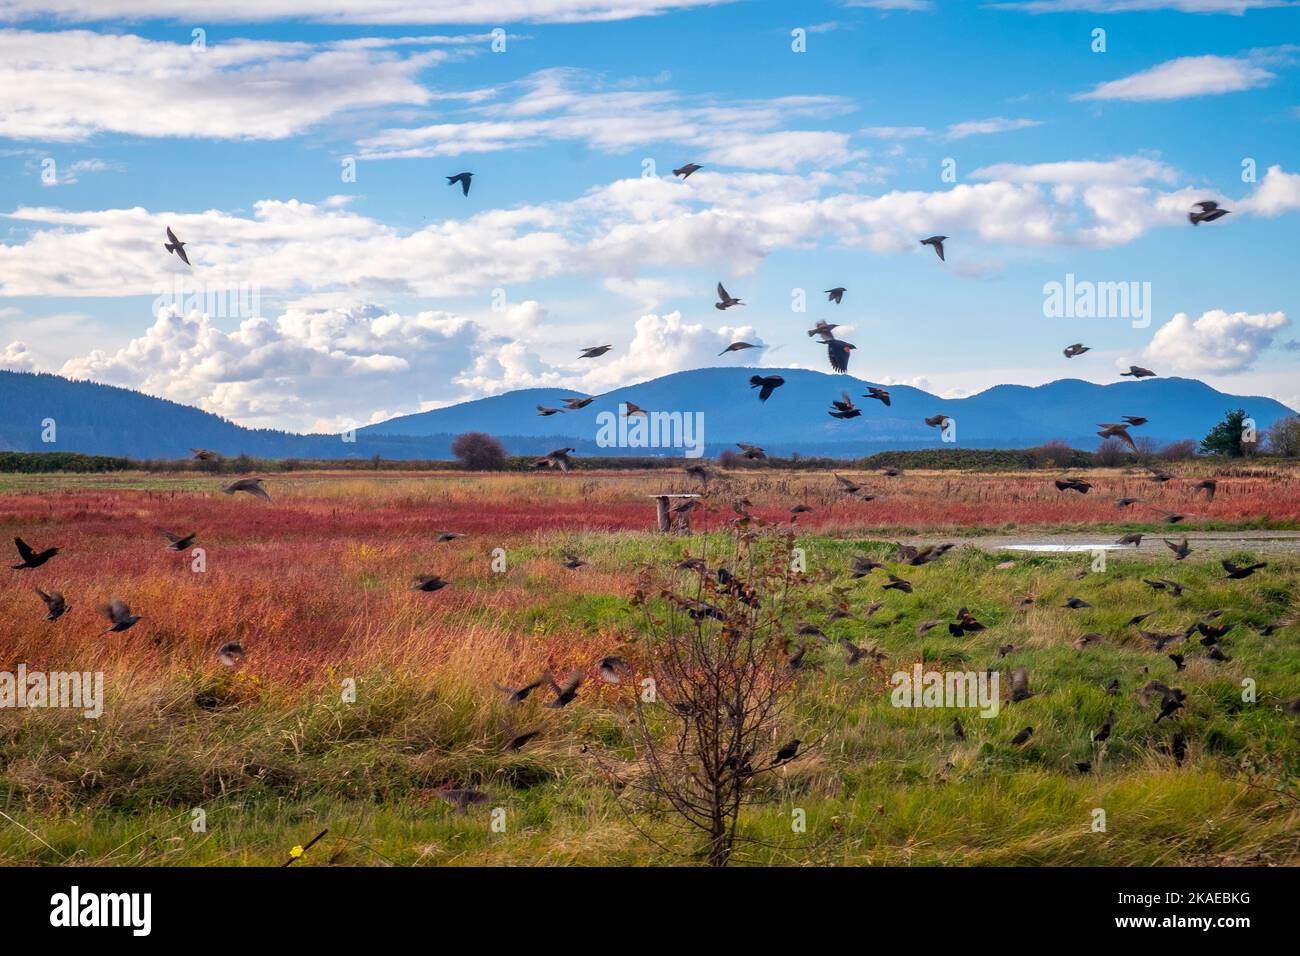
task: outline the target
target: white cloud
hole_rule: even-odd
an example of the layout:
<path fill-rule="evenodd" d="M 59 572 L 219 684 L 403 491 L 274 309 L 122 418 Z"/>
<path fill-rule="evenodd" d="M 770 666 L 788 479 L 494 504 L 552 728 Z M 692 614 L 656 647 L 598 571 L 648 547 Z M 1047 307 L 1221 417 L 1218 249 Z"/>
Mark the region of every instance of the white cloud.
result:
<path fill-rule="evenodd" d="M 1021 2 L 994 3 L 990 6 L 1035 13 L 1076 12 L 1115 13 L 1167 10 L 1197 14 L 1227 14 L 1240 15 L 1252 9 L 1268 9 L 1295 6 L 1294 0 L 1021 0 Z"/>
<path fill-rule="evenodd" d="M 1178 58 L 1120 79 L 1101 83 L 1090 92 L 1077 94 L 1073 98 L 1078 100 L 1111 101 L 1162 101 L 1243 91 L 1265 85 L 1275 78 L 1274 74 L 1244 58 L 1205 55 Z"/>
<path fill-rule="evenodd" d="M 1011 119 L 1000 117 L 994 117 L 985 119 L 967 121 L 951 124 L 946 131 L 946 137 L 953 140 L 966 138 L 975 135 L 987 135 L 1013 131 L 1040 126 L 1042 121 L 1023 118 Z"/>
<path fill-rule="evenodd" d="M 1238 210 L 1252 212 L 1268 217 L 1274 217 L 1285 212 L 1300 210 L 1300 174 L 1285 173 L 1279 165 L 1268 167 L 1264 178 L 1252 195 L 1238 204 Z"/>
<path fill-rule="evenodd" d="M 16 371 L 39 371 L 39 366 L 34 356 L 23 342 L 15 341 L 6 346 L 0 353 L 0 369 Z"/>
<path fill-rule="evenodd" d="M 994 164 L 976 170 L 970 174 L 973 179 L 996 180 L 1018 183 L 1041 183 L 1082 185 L 1105 184 L 1127 184 L 1134 185 L 1149 181 L 1156 181 L 1171 184 L 1177 180 L 1178 173 L 1171 167 L 1154 159 L 1140 156 L 1127 156 L 1105 161 L 1074 161 L 1052 162 L 1026 165 L 1007 163 Z"/>
<path fill-rule="evenodd" d="M 1223 310 L 1213 310 L 1204 313 L 1194 321 L 1185 313 L 1179 313 L 1158 329 L 1143 354 L 1143 358 L 1172 371 L 1195 374 L 1208 373 L 1231 373 L 1250 369 L 1261 351 L 1269 347 L 1277 333 L 1290 324 L 1284 312 L 1251 314 L 1243 312 L 1229 313 Z"/>
<path fill-rule="evenodd" d="M 674 10 L 727 2 L 727 0 L 439 0 L 435 4 L 422 0 L 225 0 L 218 4 L 203 4 L 200 21 L 249 23 L 282 19 L 298 19 L 334 23 L 379 24 L 495 24 L 515 22 L 566 22 L 607 21 L 654 15 Z M 0 0 L 0 20 L 19 21 L 50 18 L 73 21 L 101 21 L 125 19 L 189 19 L 174 5 L 157 0 Z"/>
<path fill-rule="evenodd" d="M 206 45 L 204 49 L 127 34 L 102 34 L 84 30 L 42 32 L 2 29 L 0 33 L 0 137 L 49 141 L 81 141 L 103 131 L 150 137 L 191 137 L 213 139 L 278 139 L 298 133 L 346 111 L 380 106 L 428 104 L 434 97 L 417 79 L 419 73 L 453 55 L 440 45 L 459 49 L 458 38 L 428 37 L 318 44 L 234 39 Z M 404 45 L 417 47 L 416 51 L 390 49 Z"/>

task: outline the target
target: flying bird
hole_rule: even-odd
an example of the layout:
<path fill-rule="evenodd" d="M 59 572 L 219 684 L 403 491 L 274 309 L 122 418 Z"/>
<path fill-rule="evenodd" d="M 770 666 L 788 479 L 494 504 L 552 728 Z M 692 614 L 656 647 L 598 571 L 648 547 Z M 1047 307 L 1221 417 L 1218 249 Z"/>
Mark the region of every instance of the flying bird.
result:
<path fill-rule="evenodd" d="M 1227 573 L 1227 578 L 1237 580 L 1243 579 L 1250 576 L 1257 570 L 1267 566 L 1267 562 L 1262 562 L 1244 566 L 1239 566 L 1227 559 L 1222 559 L 1221 564 Z"/>
<path fill-rule="evenodd" d="M 1087 494 L 1092 485 L 1085 480 L 1074 478 L 1057 479 L 1054 484 L 1059 491 L 1072 490 L 1082 494 Z"/>
<path fill-rule="evenodd" d="M 743 443 L 737 443 L 737 447 L 742 450 L 742 457 L 751 460 L 766 460 L 767 457 L 765 451 L 760 447 L 755 445 Z"/>
<path fill-rule="evenodd" d="M 720 281 L 717 286 L 717 292 L 719 301 L 715 304 L 715 308 L 721 311 L 736 305 L 745 305 L 740 299 L 732 296 L 727 292 Z"/>
<path fill-rule="evenodd" d="M 448 788 L 441 788 L 435 791 L 438 797 L 451 805 L 458 814 L 465 815 L 470 805 L 488 802 L 490 798 L 488 794 L 474 789 Z"/>
<path fill-rule="evenodd" d="M 184 248 L 186 243 L 180 241 L 176 236 L 169 226 L 165 228 L 168 242 L 164 244 L 164 248 L 170 253 L 177 255 L 186 265 L 191 265 Z"/>
<path fill-rule="evenodd" d="M 1205 491 L 1207 502 L 1212 502 L 1217 491 L 1217 481 L 1214 479 L 1205 479 L 1193 485 L 1194 490 L 1201 491 Z"/>
<path fill-rule="evenodd" d="M 602 658 L 597 665 L 599 675 L 604 682 L 612 684 L 620 684 L 622 677 L 629 675 L 631 671 L 626 661 L 620 655 L 609 655 Z"/>
<path fill-rule="evenodd" d="M 548 417 L 558 413 L 562 413 L 565 409 L 544 406 L 540 405 L 536 405 L 538 417 Z"/>
<path fill-rule="evenodd" d="M 943 243 L 950 237 L 937 235 L 921 240 L 919 244 L 932 246 L 941 261 L 946 261 Z"/>
<path fill-rule="evenodd" d="M 1140 501 L 1140 499 L 1133 497 L 1118 498 L 1115 503 L 1117 508 L 1120 509 L 1128 507 Z"/>
<path fill-rule="evenodd" d="M 565 551 L 562 556 L 562 566 L 569 570 L 576 570 L 583 566 L 586 566 L 589 562 L 582 558 L 570 552 Z"/>
<path fill-rule="evenodd" d="M 450 583 L 437 575 L 422 575 L 414 577 L 410 588 L 411 590 L 431 593 L 439 590 L 447 586 Z"/>
<path fill-rule="evenodd" d="M 182 537 L 167 530 L 159 529 L 160 533 L 167 539 L 169 543 L 165 549 L 179 552 L 187 549 L 194 542 L 197 532 L 192 532 L 188 535 Z"/>
<path fill-rule="evenodd" d="M 1076 343 L 1070 345 L 1064 349 L 1064 354 L 1066 358 L 1072 358 L 1091 350 L 1091 348 L 1080 343 Z"/>
<path fill-rule="evenodd" d="M 868 386 L 868 392 L 862 397 L 866 397 L 879 400 L 888 408 L 891 404 L 891 400 L 890 393 L 886 390 L 882 388 Z"/>
<path fill-rule="evenodd" d="M 572 463 L 568 454 L 577 450 L 573 448 L 561 448 L 552 451 L 545 455 L 534 460 L 532 464 L 534 468 L 548 467 L 557 469 L 564 473 L 568 472 Z"/>
<path fill-rule="evenodd" d="M 271 498 L 262 486 L 263 479 L 259 478 L 238 479 L 222 489 L 223 493 L 230 495 L 243 492 L 266 501 L 270 502 Z"/>
<path fill-rule="evenodd" d="M 828 323 L 824 321 L 819 321 L 813 328 L 807 331 L 808 337 L 820 336 L 824 339 L 832 337 L 831 333 L 834 329 L 840 327 L 835 323 Z"/>
<path fill-rule="evenodd" d="M 101 606 L 101 612 L 107 616 L 110 622 L 110 626 L 105 633 L 112 632 L 122 632 L 133 626 L 142 616 L 132 614 L 129 607 L 122 601 L 115 599 Z"/>
<path fill-rule="evenodd" d="M 12 569 L 34 569 L 44 564 L 61 551 L 58 547 L 53 547 L 37 552 L 20 537 L 15 537 L 14 542 L 21 559 L 20 563 L 11 566 Z"/>
<path fill-rule="evenodd" d="M 722 352 L 718 353 L 720 356 L 728 353 L 757 347 L 756 345 L 742 341 L 730 343 Z"/>
<path fill-rule="evenodd" d="M 581 349 L 580 359 L 593 358 L 599 357 L 612 349 L 612 345 L 600 345 L 602 346 L 589 347 Z"/>
<path fill-rule="evenodd" d="M 1149 419 L 1144 417 L 1136 416 L 1130 416 L 1126 415 L 1122 416 L 1122 420 L 1133 427 L 1141 426 L 1147 423 Z"/>
<path fill-rule="evenodd" d="M 1175 559 L 1179 561 L 1183 560 L 1191 554 L 1193 549 L 1191 549 L 1188 543 L 1188 539 L 1184 538 L 1179 544 L 1166 539 L 1162 539 L 1175 555 Z"/>
<path fill-rule="evenodd" d="M 1072 596 L 1062 603 L 1062 607 L 1072 609 L 1091 608 L 1093 605 L 1079 598 Z"/>
<path fill-rule="evenodd" d="M 647 415 L 647 411 L 641 407 L 630 401 L 623 401 L 623 416 L 628 417 L 640 416 L 644 417 Z"/>
<path fill-rule="evenodd" d="M 62 593 L 56 590 L 47 593 L 38 587 L 34 587 L 35 592 L 41 597 L 47 608 L 46 621 L 55 621 L 65 614 L 69 608 Z"/>
<path fill-rule="evenodd" d="M 1116 544 L 1122 546 L 1131 544 L 1136 548 L 1140 546 L 1143 535 L 1142 533 L 1130 533 L 1124 535 L 1116 541 Z"/>
<path fill-rule="evenodd" d="M 572 673 L 563 686 L 556 684 L 548 672 L 544 678 L 551 688 L 555 696 L 552 701 L 543 706 L 553 709 L 562 708 L 575 699 L 577 689 L 582 682 L 584 675 L 582 670 L 578 669 Z"/>
<path fill-rule="evenodd" d="M 463 172 L 452 176 L 447 176 L 448 185 L 452 185 L 459 182 L 462 189 L 463 195 L 467 196 L 469 192 L 473 176 L 473 172 Z"/>
<path fill-rule="evenodd" d="M 1096 434 L 1103 438 L 1117 438 L 1121 440 L 1125 443 L 1135 452 L 1137 451 L 1136 445 L 1126 429 L 1130 426 L 1126 424 L 1110 423 L 1099 423 L 1099 427 L 1103 429 Z"/>
<path fill-rule="evenodd" d="M 1013 670 L 1011 674 L 1011 702 L 1019 702 L 1034 696 L 1029 689 L 1028 673 L 1026 668 L 1020 667 Z"/>
<path fill-rule="evenodd" d="M 843 373 L 847 372 L 850 355 L 849 353 L 856 348 L 853 344 L 835 338 L 828 333 L 823 335 L 821 344 L 828 346 L 828 359 L 833 370 L 838 373 Z"/>
<path fill-rule="evenodd" d="M 702 166 L 693 162 L 689 162 L 683 166 L 673 170 L 674 176 L 680 177 L 684 180 L 690 177 L 691 174 L 702 168 Z"/>
<path fill-rule="evenodd" d="M 506 695 L 505 703 L 512 705 L 521 704 L 530 694 L 544 683 L 544 677 L 533 682 L 516 689 L 499 684 L 495 685 L 497 690 Z"/>
<path fill-rule="evenodd" d="M 844 287 L 837 287 L 823 291 L 828 295 L 828 300 L 837 304 L 841 304 L 843 295 L 846 290 Z"/>
<path fill-rule="evenodd" d="M 772 394 L 776 389 L 784 385 L 785 381 L 783 377 L 778 375 L 764 376 L 753 375 L 750 379 L 751 388 L 760 388 L 759 397 L 760 401 L 765 402 Z"/>
<path fill-rule="evenodd" d="M 831 404 L 835 410 L 828 412 L 831 417 L 835 417 L 839 419 L 848 419 L 861 416 L 861 411 L 853 402 L 847 392 L 842 392 L 842 400 L 833 400 Z"/>
<path fill-rule="evenodd" d="M 1230 210 L 1220 208 L 1217 202 L 1208 200 L 1195 203 L 1192 211 L 1188 213 L 1189 220 L 1194 227 L 1202 222 L 1212 222 L 1230 213 Z"/>
<path fill-rule="evenodd" d="M 949 420 L 948 416 L 941 414 L 924 418 L 925 424 L 930 427 L 940 428 L 944 428 Z"/>
<path fill-rule="evenodd" d="M 222 456 L 217 452 L 206 449 L 198 448 L 191 449 L 193 459 L 200 461 L 213 461 L 220 460 Z"/>
<path fill-rule="evenodd" d="M 595 400 L 593 397 L 573 397 L 562 399 L 562 402 L 567 410 L 578 410 L 584 408 Z"/>
<path fill-rule="evenodd" d="M 1120 373 L 1122 377 L 1132 377 L 1136 379 L 1147 377 L 1155 377 L 1156 373 L 1148 369 L 1139 366 L 1131 365 L 1129 371 Z"/>
<path fill-rule="evenodd" d="M 439 531 L 435 540 L 438 543 L 446 543 L 466 536 L 466 533 L 461 533 L 449 531 Z"/>

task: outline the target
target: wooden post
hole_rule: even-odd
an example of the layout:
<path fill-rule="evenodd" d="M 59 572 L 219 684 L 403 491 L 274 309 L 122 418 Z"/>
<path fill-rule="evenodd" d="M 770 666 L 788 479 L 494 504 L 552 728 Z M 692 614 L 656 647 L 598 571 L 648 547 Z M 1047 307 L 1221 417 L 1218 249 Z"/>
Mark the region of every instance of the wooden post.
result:
<path fill-rule="evenodd" d="M 669 498 L 665 495 L 661 495 L 656 498 L 657 504 L 657 516 L 658 530 L 665 533 L 670 531 L 669 502 Z"/>

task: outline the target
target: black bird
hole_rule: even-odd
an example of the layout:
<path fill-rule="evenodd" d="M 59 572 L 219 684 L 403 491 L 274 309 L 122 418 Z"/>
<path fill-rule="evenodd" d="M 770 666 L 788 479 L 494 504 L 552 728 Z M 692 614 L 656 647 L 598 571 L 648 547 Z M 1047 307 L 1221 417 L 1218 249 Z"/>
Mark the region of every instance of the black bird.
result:
<path fill-rule="evenodd" d="M 186 265 L 191 265 L 187 255 L 184 249 L 186 243 L 180 241 L 168 225 L 166 232 L 168 242 L 164 244 L 164 248 L 170 253 L 176 254 Z"/>
<path fill-rule="evenodd" d="M 743 443 L 737 443 L 737 445 L 742 451 L 742 457 L 751 460 L 766 460 L 767 457 L 764 450 L 760 447 L 755 445 Z"/>
<path fill-rule="evenodd" d="M 756 348 L 757 346 L 747 342 L 739 341 L 728 345 L 722 352 L 718 353 L 720 356 L 728 353 L 746 349 Z"/>
<path fill-rule="evenodd" d="M 60 618 L 69 608 L 62 593 L 58 591 L 44 592 L 40 587 L 33 588 L 47 606 L 47 612 L 46 621 L 54 621 Z"/>
<path fill-rule="evenodd" d="M 234 667 L 246 660 L 246 655 L 239 641 L 232 641 L 224 644 L 219 648 L 217 654 L 218 658 L 223 665 L 230 667 Z"/>
<path fill-rule="evenodd" d="M 1070 358 L 1075 357 L 1092 349 L 1079 343 L 1075 343 L 1067 347 L 1064 351 L 1065 357 Z"/>
<path fill-rule="evenodd" d="M 1140 546 L 1143 535 L 1142 533 L 1129 533 L 1117 540 L 1116 544 L 1121 546 L 1132 544 L 1135 548 Z"/>
<path fill-rule="evenodd" d="M 847 392 L 842 392 L 842 400 L 833 400 L 831 403 L 835 410 L 828 412 L 830 416 L 840 419 L 848 419 L 861 416 L 861 411 L 853 402 Z"/>
<path fill-rule="evenodd" d="M 580 359 L 589 358 L 596 358 L 606 353 L 612 349 L 612 345 L 601 345 L 603 346 L 589 347 L 581 349 Z"/>
<path fill-rule="evenodd" d="M 1093 605 L 1083 600 L 1072 596 L 1063 603 L 1062 607 L 1072 609 L 1090 608 Z"/>
<path fill-rule="evenodd" d="M 943 243 L 950 237 L 937 235 L 921 240 L 919 244 L 932 246 L 941 260 L 946 262 Z"/>
<path fill-rule="evenodd" d="M 206 449 L 198 448 L 191 449 L 193 459 L 200 461 L 213 461 L 220 460 L 221 456 L 220 453 Z"/>
<path fill-rule="evenodd" d="M 197 533 L 193 532 L 183 537 L 166 530 L 159 529 L 161 534 L 170 542 L 165 549 L 175 551 L 182 551 L 188 548 L 194 541 Z"/>
<path fill-rule="evenodd" d="M 101 611 L 110 619 L 110 626 L 105 632 L 122 632 L 133 626 L 142 616 L 132 614 L 129 607 L 122 601 L 115 599 L 101 607 Z"/>
<path fill-rule="evenodd" d="M 965 607 L 959 609 L 956 622 L 950 622 L 947 627 L 951 635 L 959 637 L 969 633 L 977 633 L 985 630 L 985 626 L 977 620 Z"/>
<path fill-rule="evenodd" d="M 940 414 L 924 418 L 924 422 L 928 427 L 944 428 L 949 420 L 948 416 Z"/>
<path fill-rule="evenodd" d="M 879 400 L 888 408 L 891 404 L 891 400 L 890 393 L 886 390 L 882 388 L 868 386 L 868 392 L 862 397 L 866 397 Z"/>
<path fill-rule="evenodd" d="M 1130 416 L 1126 415 L 1121 417 L 1128 425 L 1135 427 L 1143 425 L 1147 423 L 1149 419 L 1138 416 Z"/>
<path fill-rule="evenodd" d="M 448 185 L 452 185 L 459 182 L 463 191 L 463 195 L 467 196 L 469 192 L 473 176 L 473 172 L 463 172 L 452 176 L 447 176 Z"/>
<path fill-rule="evenodd" d="M 1076 771 L 1082 775 L 1085 775 L 1091 772 L 1092 766 L 1091 762 L 1087 761 L 1079 761 L 1074 764 Z"/>
<path fill-rule="evenodd" d="M 715 304 L 715 308 L 721 311 L 736 305 L 745 305 L 740 299 L 732 296 L 727 292 L 720 281 L 717 286 L 717 292 L 719 301 Z"/>
<path fill-rule="evenodd" d="M 530 694 L 544 683 L 544 679 L 541 678 L 531 683 L 516 689 L 498 684 L 495 685 L 497 690 L 506 695 L 506 703 L 512 705 L 517 705 L 522 703 Z"/>
<path fill-rule="evenodd" d="M 1183 633 L 1174 633 L 1162 634 L 1139 629 L 1139 634 L 1145 639 L 1152 643 L 1152 649 L 1157 652 L 1161 651 L 1167 646 L 1171 644 L 1179 643 L 1186 640 L 1187 635 Z"/>
<path fill-rule="evenodd" d="M 586 566 L 589 562 L 582 558 L 570 552 L 564 552 L 563 557 L 562 566 L 569 570 L 576 570 L 583 566 Z"/>
<path fill-rule="evenodd" d="M 1093 734 L 1092 739 L 1094 743 L 1102 743 L 1106 741 L 1111 734 L 1115 720 L 1115 715 L 1112 709 L 1108 714 L 1101 728 Z"/>
<path fill-rule="evenodd" d="M 1011 702 L 1019 702 L 1028 699 L 1034 695 L 1029 689 L 1027 668 L 1019 667 L 1011 672 Z"/>
<path fill-rule="evenodd" d="M 532 464 L 534 468 L 546 467 L 558 469 L 566 474 L 569 470 L 572 463 L 568 455 L 577 449 L 571 448 L 560 448 L 552 451 L 546 455 L 534 460 Z"/>
<path fill-rule="evenodd" d="M 1166 656 L 1175 664 L 1177 673 L 1185 670 L 1185 659 L 1183 654 L 1172 653 Z"/>
<path fill-rule="evenodd" d="M 1128 507 L 1140 501 L 1140 499 L 1131 497 L 1124 497 L 1116 500 L 1116 505 L 1117 509 Z"/>
<path fill-rule="evenodd" d="M 1221 209 L 1215 201 L 1201 201 L 1194 204 L 1193 211 L 1188 213 L 1189 220 L 1194 227 L 1202 222 L 1212 222 L 1230 213 L 1229 209 Z"/>
<path fill-rule="evenodd" d="M 1145 612 L 1134 616 L 1127 622 L 1126 626 L 1136 626 L 1156 612 Z"/>
<path fill-rule="evenodd" d="M 837 287 L 828 290 L 824 290 L 828 296 L 828 300 L 837 304 L 841 304 L 843 295 L 846 290 L 844 287 Z"/>
<path fill-rule="evenodd" d="M 506 752 L 517 752 L 541 733 L 540 728 L 528 731 L 518 732 L 507 721 L 502 721 L 501 726 L 509 738 L 505 746 Z"/>
<path fill-rule="evenodd" d="M 1207 656 L 1211 659 L 1220 662 L 1230 662 L 1233 658 L 1225 654 L 1217 644 L 1210 648 Z"/>
<path fill-rule="evenodd" d="M 543 706 L 554 709 L 562 708 L 575 699 L 577 689 L 583 681 L 583 671 L 579 669 L 572 673 L 563 686 L 557 684 L 549 674 L 545 674 L 545 679 L 550 686 L 555 695 L 554 699 Z"/>
<path fill-rule="evenodd" d="M 1175 734 L 1166 752 L 1174 757 L 1177 766 L 1181 766 L 1184 760 L 1186 752 L 1186 746 L 1184 734 Z"/>
<path fill-rule="evenodd" d="M 485 803 L 490 799 L 488 794 L 477 790 L 453 788 L 442 788 L 435 791 L 438 796 L 453 807 L 458 814 L 465 814 L 470 805 Z"/>
<path fill-rule="evenodd" d="M 1221 563 L 1224 569 L 1227 573 L 1227 578 L 1236 580 L 1243 579 L 1250 576 L 1257 570 L 1267 566 L 1267 562 L 1262 562 L 1244 566 L 1239 566 L 1227 559 L 1223 559 Z"/>
<path fill-rule="evenodd" d="M 411 590 L 431 593 L 439 590 L 447 586 L 449 582 L 436 575 L 421 575 L 414 578 L 410 587 Z"/>
<path fill-rule="evenodd" d="M 564 404 L 567 410 L 579 410 L 592 403 L 595 399 L 592 397 L 574 397 L 562 399 L 562 404 Z"/>
<path fill-rule="evenodd" d="M 563 409 L 551 407 L 546 407 L 541 405 L 537 405 L 537 414 L 541 417 L 548 417 L 555 414 L 561 413 L 565 410 Z"/>
<path fill-rule="evenodd" d="M 777 752 L 774 764 L 784 763 L 793 759 L 797 755 L 801 740 L 796 738 L 782 746 Z"/>
<path fill-rule="evenodd" d="M 785 381 L 783 377 L 778 375 L 764 376 L 753 375 L 750 379 L 751 388 L 760 388 L 759 399 L 764 402 L 769 398 L 776 389 L 784 385 Z"/>
<path fill-rule="evenodd" d="M 1179 544 L 1163 538 L 1165 544 L 1169 547 L 1174 554 L 1175 560 L 1182 561 L 1193 552 L 1188 543 L 1188 539 L 1184 538 Z"/>
<path fill-rule="evenodd" d="M 1183 593 L 1188 588 L 1180 583 L 1164 579 L 1143 579 L 1143 582 L 1157 591 L 1164 590 L 1169 590 L 1172 596 L 1176 598 L 1181 597 Z"/>
<path fill-rule="evenodd" d="M 1054 484 L 1059 491 L 1072 490 L 1082 494 L 1087 494 L 1092 486 L 1090 483 L 1084 480 L 1075 478 L 1057 479 Z"/>
<path fill-rule="evenodd" d="M 467 536 L 463 533 L 459 533 L 450 531 L 439 531 L 435 540 L 438 543 L 445 543 Z"/>
<path fill-rule="evenodd" d="M 850 579 L 857 579 L 869 575 L 873 570 L 877 569 L 886 570 L 885 565 L 864 556 L 854 556 Z"/>
<path fill-rule="evenodd" d="M 1154 721 L 1154 723 L 1158 723 L 1162 720 L 1168 717 L 1172 717 L 1176 712 L 1184 707 L 1182 699 L 1173 692 L 1164 698 L 1160 711 Z"/>
<path fill-rule="evenodd" d="M 1072 642 L 1072 648 L 1078 651 L 1083 651 L 1089 645 L 1093 643 L 1097 643 L 1103 640 L 1103 635 L 1097 632 L 1091 632 L 1083 634 Z"/>
<path fill-rule="evenodd" d="M 1151 480 L 1157 483 L 1164 483 L 1172 480 L 1173 476 L 1169 473 L 1153 469 L 1151 472 Z"/>
<path fill-rule="evenodd" d="M 837 339 L 828 333 L 822 336 L 821 344 L 827 345 L 828 351 L 828 358 L 833 371 L 840 373 L 847 372 L 850 354 L 856 347 L 849 342 Z"/>
<path fill-rule="evenodd" d="M 14 541 L 21 559 L 20 563 L 11 566 L 12 569 L 33 569 L 42 565 L 59 553 L 60 549 L 56 546 L 37 552 L 20 537 L 15 537 Z"/>
<path fill-rule="evenodd" d="M 952 726 L 953 733 L 957 740 L 962 741 L 966 740 L 966 734 L 959 718 L 955 717 L 954 718 Z"/>
<path fill-rule="evenodd" d="M 1207 502 L 1213 502 L 1217 489 L 1217 480 L 1212 479 L 1205 479 L 1193 485 L 1193 490 L 1202 491 L 1206 492 Z"/>
<path fill-rule="evenodd" d="M 1102 430 L 1096 433 L 1099 437 L 1106 438 L 1118 438 L 1128 445 L 1133 451 L 1137 451 L 1136 445 L 1127 430 L 1129 426 L 1127 424 L 1113 423 L 1098 423 Z"/>
<path fill-rule="evenodd" d="M 829 338 L 834 329 L 838 327 L 838 324 L 822 321 L 818 321 L 814 328 L 806 331 L 809 337 L 820 336 L 823 338 Z"/>
<path fill-rule="evenodd" d="M 1148 369 L 1138 366 L 1132 365 L 1127 372 L 1120 373 L 1122 377 L 1132 377 L 1136 379 L 1147 377 L 1155 377 L 1156 373 Z"/>
<path fill-rule="evenodd" d="M 891 589 L 895 589 L 905 593 L 913 593 L 913 588 L 911 583 L 893 574 L 888 575 L 890 583 L 884 585 L 883 589 L 887 590 Z"/>
<path fill-rule="evenodd" d="M 1034 730 L 1032 726 L 1027 726 L 1015 735 L 1011 740 L 1011 744 L 1015 746 L 1020 746 L 1026 743 L 1032 735 Z"/>
<path fill-rule="evenodd" d="M 223 493 L 230 495 L 243 492 L 266 501 L 270 502 L 271 498 L 262 485 L 263 479 L 259 478 L 238 479 L 222 489 Z"/>
<path fill-rule="evenodd" d="M 598 673 L 602 680 L 611 684 L 619 684 L 622 678 L 630 673 L 630 668 L 624 659 L 617 655 L 609 655 L 602 658 L 598 663 Z"/>
<path fill-rule="evenodd" d="M 702 168 L 702 165 L 691 162 L 681 167 L 674 169 L 673 174 L 684 179 L 689 178 L 690 175 Z"/>

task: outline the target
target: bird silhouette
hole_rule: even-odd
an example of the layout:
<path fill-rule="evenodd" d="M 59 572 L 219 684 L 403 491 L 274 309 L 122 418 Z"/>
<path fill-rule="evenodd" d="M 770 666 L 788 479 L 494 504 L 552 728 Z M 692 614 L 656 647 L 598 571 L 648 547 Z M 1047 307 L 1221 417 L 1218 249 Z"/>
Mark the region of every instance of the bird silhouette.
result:
<path fill-rule="evenodd" d="M 168 241 L 164 245 L 165 250 L 178 256 L 187 266 L 191 265 L 184 247 L 186 243 L 180 241 L 169 226 L 165 230 Z"/>
<path fill-rule="evenodd" d="M 589 347 L 581 349 L 580 359 L 595 358 L 605 354 L 612 349 L 612 345 L 600 345 L 602 346 Z"/>
<path fill-rule="evenodd" d="M 1131 365 L 1128 371 L 1120 373 L 1122 377 L 1132 377 L 1136 379 L 1147 377 L 1153 377 L 1157 374 L 1148 369 L 1135 365 Z"/>
<path fill-rule="evenodd" d="M 935 235 L 919 241 L 921 245 L 931 245 L 941 261 L 945 261 L 944 242 L 950 237 Z"/>
<path fill-rule="evenodd" d="M 471 172 L 464 172 L 446 177 L 448 185 L 460 184 L 462 189 L 463 195 L 468 196 L 471 184 L 474 174 Z"/>
<path fill-rule="evenodd" d="M 838 304 L 842 304 L 842 299 L 843 295 L 847 290 L 843 287 L 835 287 L 835 288 L 824 290 L 828 297 L 828 301 Z"/>
<path fill-rule="evenodd" d="M 70 609 L 61 591 L 53 590 L 48 593 L 35 586 L 35 591 L 46 605 L 47 610 L 46 621 L 56 621 Z"/>
<path fill-rule="evenodd" d="M 766 402 L 776 389 L 784 385 L 785 381 L 783 377 L 778 375 L 762 376 L 755 375 L 750 377 L 750 384 L 751 388 L 759 388 L 759 398 L 761 402 Z"/>
<path fill-rule="evenodd" d="M 745 305 L 739 298 L 731 296 L 724 287 L 720 281 L 717 286 L 717 293 L 719 301 L 715 304 L 715 308 L 721 311 L 737 305 Z"/>
<path fill-rule="evenodd" d="M 690 177 L 691 174 L 702 168 L 702 165 L 691 162 L 681 167 L 673 169 L 674 176 L 680 177 L 684 180 Z"/>
<path fill-rule="evenodd" d="M 242 492 L 263 500 L 270 502 L 272 499 L 263 487 L 263 479 L 259 478 L 238 479 L 222 489 L 224 494 L 231 495 Z"/>
<path fill-rule="evenodd" d="M 1188 213 L 1189 220 L 1194 227 L 1202 222 L 1212 222 L 1229 214 L 1230 210 L 1220 208 L 1217 202 L 1208 200 L 1195 203 L 1193 210 Z"/>
<path fill-rule="evenodd" d="M 44 564 L 60 552 L 60 548 L 53 547 L 37 552 L 20 537 L 15 537 L 14 542 L 21 560 L 18 564 L 11 565 L 11 569 L 34 569 Z"/>
<path fill-rule="evenodd" d="M 120 600 L 114 599 L 101 606 L 101 612 L 107 616 L 110 622 L 110 626 L 105 633 L 126 631 L 140 620 L 142 616 L 132 614 L 130 608 Z"/>
<path fill-rule="evenodd" d="M 1092 348 L 1079 343 L 1075 343 L 1068 346 L 1063 350 L 1065 357 L 1072 358 L 1085 353 Z"/>

